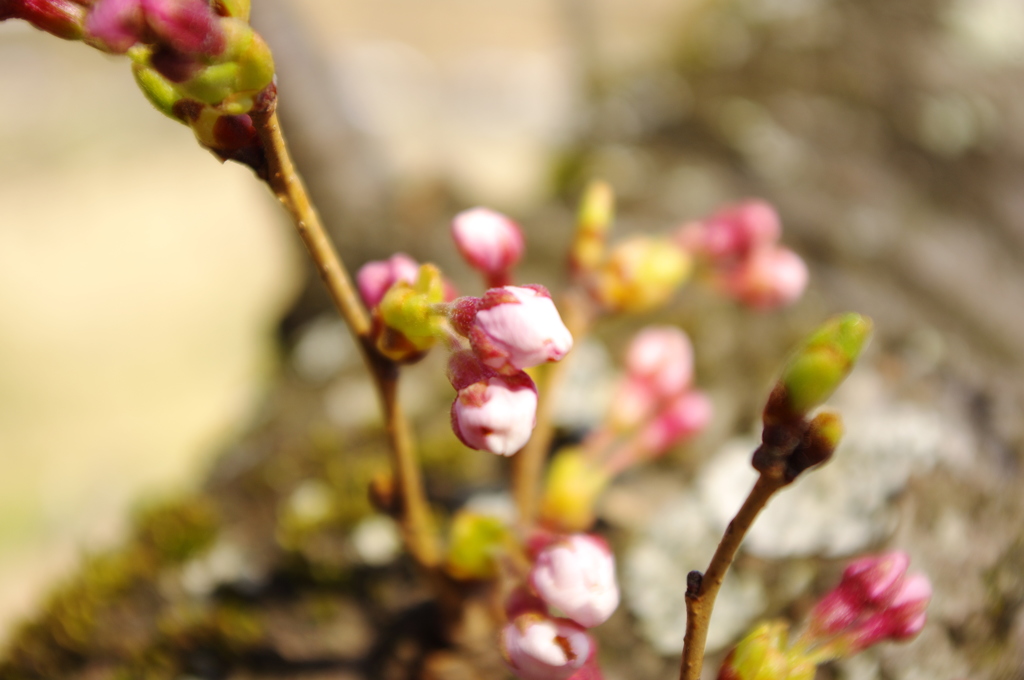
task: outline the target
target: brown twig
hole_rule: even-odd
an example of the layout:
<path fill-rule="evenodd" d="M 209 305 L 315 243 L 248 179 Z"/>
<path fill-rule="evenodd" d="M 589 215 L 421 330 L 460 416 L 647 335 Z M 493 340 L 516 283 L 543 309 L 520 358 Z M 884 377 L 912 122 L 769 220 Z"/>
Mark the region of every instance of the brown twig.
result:
<path fill-rule="evenodd" d="M 705 573 L 691 572 L 687 582 L 686 603 L 687 623 L 679 679 L 684 680 L 700 680 L 704 653 L 712 609 L 726 573 L 733 560 L 744 537 L 757 516 L 774 494 L 787 483 L 780 474 L 768 474 L 762 473 L 738 512 L 728 526 Z"/>
<path fill-rule="evenodd" d="M 414 558 L 422 565 L 429 568 L 436 566 L 439 560 L 439 551 L 408 424 L 401 409 L 398 398 L 398 368 L 394 363 L 383 357 L 373 347 L 370 316 L 357 295 L 355 288 L 322 223 L 292 162 L 271 100 L 263 109 L 253 111 L 252 119 L 264 148 L 267 163 L 266 182 L 291 216 L 297 231 L 309 253 L 335 305 L 357 340 L 374 380 L 382 406 L 390 445 L 392 467 L 401 501 L 401 523 L 406 544 Z"/>
<path fill-rule="evenodd" d="M 535 429 L 526 446 L 513 459 L 513 470 L 512 489 L 518 512 L 520 527 L 524 530 L 529 530 L 535 522 L 539 506 L 539 492 L 544 463 L 554 436 L 553 416 L 572 357 L 572 353 L 558 363 L 547 365 L 543 383 L 540 387 Z M 581 295 L 569 293 L 564 297 L 561 306 L 562 318 L 576 343 L 582 338 L 592 324 L 593 314 L 589 301 Z"/>

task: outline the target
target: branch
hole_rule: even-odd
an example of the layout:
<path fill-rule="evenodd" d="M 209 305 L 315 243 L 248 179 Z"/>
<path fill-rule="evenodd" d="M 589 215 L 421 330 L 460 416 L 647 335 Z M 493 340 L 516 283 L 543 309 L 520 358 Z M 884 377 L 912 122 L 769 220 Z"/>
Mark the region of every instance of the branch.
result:
<path fill-rule="evenodd" d="M 687 621 L 679 680 L 700 680 L 709 624 L 714 603 L 728 569 L 733 561 L 741 543 L 757 516 L 772 496 L 787 483 L 780 474 L 762 473 L 735 517 L 729 524 L 704 574 L 697 571 L 690 572 L 687 581 L 686 604 Z"/>
<path fill-rule="evenodd" d="M 267 107 L 252 112 L 252 120 L 263 144 L 267 165 L 267 184 L 287 210 L 335 305 L 355 337 L 374 380 L 383 411 L 390 445 L 391 463 L 401 500 L 401 523 L 406 544 L 415 559 L 429 569 L 439 563 L 439 550 L 431 521 L 420 469 L 417 463 L 409 428 L 398 401 L 398 366 L 376 352 L 371 335 L 371 320 L 313 205 L 290 157 L 275 110 L 275 104 L 272 100 Z"/>

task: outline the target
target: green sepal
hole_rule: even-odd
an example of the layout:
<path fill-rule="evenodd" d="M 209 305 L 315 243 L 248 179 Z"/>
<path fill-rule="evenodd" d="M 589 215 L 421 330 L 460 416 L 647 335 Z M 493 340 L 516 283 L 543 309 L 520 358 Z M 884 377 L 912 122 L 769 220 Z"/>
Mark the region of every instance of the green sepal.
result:
<path fill-rule="evenodd" d="M 814 662 L 797 647 L 789 648 L 787 643 L 789 631 L 788 624 L 782 621 L 768 621 L 760 624 L 733 649 L 723 663 L 718 675 L 718 680 L 813 680 L 816 669 Z"/>
<path fill-rule="evenodd" d="M 209 66 L 203 69 L 192 79 L 179 85 L 180 91 L 187 96 L 209 105 L 216 106 L 231 95 L 237 90 L 238 77 L 240 68 L 236 62 L 228 62 Z"/>
<path fill-rule="evenodd" d="M 275 72 L 275 67 L 272 53 L 269 47 L 259 34 L 253 33 L 252 38 L 239 56 L 238 61 L 239 69 L 237 79 L 237 91 L 242 93 L 249 92 L 255 93 L 261 91 L 272 82 Z"/>
<path fill-rule="evenodd" d="M 424 351 L 432 347 L 438 339 L 444 336 L 446 316 L 437 310 L 437 305 L 444 301 L 444 285 L 440 270 L 433 264 L 425 264 L 420 267 L 418 281 L 413 285 L 400 281 L 391 286 L 380 303 L 378 309 L 381 319 L 386 326 L 399 332 L 418 350 Z"/>
<path fill-rule="evenodd" d="M 251 4 L 250 0 L 217 0 L 219 7 L 226 16 L 248 22 L 250 15 Z"/>
<path fill-rule="evenodd" d="M 132 72 L 137 84 L 149 102 L 158 110 L 165 115 L 181 122 L 180 118 L 173 111 L 174 104 L 183 98 L 175 85 L 166 79 L 153 69 L 148 67 L 144 64 L 133 60 L 132 67 Z"/>

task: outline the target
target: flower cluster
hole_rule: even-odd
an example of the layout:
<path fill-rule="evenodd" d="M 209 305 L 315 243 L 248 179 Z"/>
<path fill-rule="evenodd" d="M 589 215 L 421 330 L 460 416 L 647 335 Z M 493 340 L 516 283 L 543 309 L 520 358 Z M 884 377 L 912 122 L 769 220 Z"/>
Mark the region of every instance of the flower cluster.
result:
<path fill-rule="evenodd" d="M 523 680 L 564 680 L 569 677 L 579 680 L 596 672 L 596 644 L 585 630 L 605 622 L 619 605 L 619 592 L 615 576 L 614 558 L 606 543 L 595 535 L 573 534 L 557 537 L 537 551 L 528 579 L 529 589 L 515 592 L 507 606 L 509 620 L 501 634 L 501 650 L 511 670 Z"/>
<path fill-rule="evenodd" d="M 720 670 L 718 680 L 813 680 L 817 665 L 831 660 L 848 657 L 883 641 L 907 641 L 921 632 L 926 620 L 926 610 L 932 592 L 929 580 L 922 574 L 908 574 L 909 557 L 902 551 L 856 560 L 847 567 L 839 585 L 820 600 L 812 610 L 804 632 L 792 645 L 788 644 L 788 625 L 778 621 L 761 624 L 732 650 Z"/>
<path fill-rule="evenodd" d="M 443 337 L 453 350 L 448 363 L 448 377 L 457 394 L 451 409 L 452 429 L 460 440 L 471 448 L 508 456 L 522 448 L 530 437 L 536 420 L 537 387 L 523 370 L 562 359 L 572 348 L 573 340 L 545 287 L 537 285 L 503 285 L 511 279 L 511 270 L 523 252 L 523 237 L 517 225 L 506 217 L 486 209 L 478 208 L 460 213 L 453 221 L 452 233 L 459 250 L 470 264 L 481 271 L 488 283 L 503 283 L 478 297 L 466 296 L 454 299 L 454 290 L 432 265 L 420 265 L 404 254 L 364 265 L 356 276 L 360 294 L 373 313 L 377 349 L 394 361 L 414 361 Z"/>
<path fill-rule="evenodd" d="M 137 84 L 152 104 L 163 113 L 191 127 L 200 143 L 224 159 L 234 159 L 262 171 L 266 162 L 250 114 L 262 95 L 270 96 L 275 70 L 270 49 L 249 24 L 250 0 L 7 0 L 0 4 L 0 20 L 17 17 L 62 38 L 82 41 L 105 52 L 129 55 Z"/>
<path fill-rule="evenodd" d="M 676 234 L 676 243 L 697 258 L 707 269 L 712 283 L 725 294 L 753 308 L 766 309 L 788 304 L 799 298 L 807 284 L 808 274 L 803 260 L 792 251 L 778 244 L 781 233 L 781 225 L 778 215 L 772 206 L 760 200 L 752 200 L 726 208 L 706 219 L 684 225 Z"/>
<path fill-rule="evenodd" d="M 677 327 L 651 326 L 640 331 L 631 342 L 625 354 L 625 374 L 616 389 L 604 424 L 592 431 L 582 445 L 560 450 L 555 456 L 549 469 L 543 501 L 542 520 L 554 530 L 581 530 L 593 524 L 593 508 L 598 495 L 616 475 L 631 467 L 659 456 L 702 431 L 712 419 L 712 405 L 707 396 L 693 387 L 693 350 L 688 336 Z"/>
<path fill-rule="evenodd" d="M 893 552 L 883 555 L 863 558 L 852 563 L 845 570 L 840 584 L 823 598 L 812 610 L 805 638 L 816 644 L 835 647 L 845 654 L 852 654 L 885 640 L 906 640 L 918 635 L 925 623 L 927 606 L 933 593 L 927 577 L 919 573 L 908 574 L 909 558 L 904 552 Z"/>

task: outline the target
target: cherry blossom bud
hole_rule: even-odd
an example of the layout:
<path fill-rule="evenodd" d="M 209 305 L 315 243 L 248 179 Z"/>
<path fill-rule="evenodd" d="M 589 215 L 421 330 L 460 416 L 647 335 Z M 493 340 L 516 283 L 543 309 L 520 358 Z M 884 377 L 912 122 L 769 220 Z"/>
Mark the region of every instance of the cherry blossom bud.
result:
<path fill-rule="evenodd" d="M 501 652 L 512 672 L 523 680 L 566 680 L 583 667 L 590 658 L 594 647 L 593 641 L 580 626 L 566 619 L 550 618 L 539 613 L 526 613 L 515 618 L 504 627 L 501 634 Z"/>
<path fill-rule="evenodd" d="M 533 381 L 522 371 L 509 375 L 500 374 L 481 363 L 472 352 L 464 351 L 453 354 L 449 361 L 449 379 L 458 392 L 451 409 L 451 419 L 453 430 L 458 438 L 470 448 L 489 451 L 499 455 L 510 456 L 523 447 L 529 439 L 536 421 L 537 391 Z"/>
<path fill-rule="evenodd" d="M 515 371 L 562 359 L 573 347 L 572 336 L 562 321 L 547 290 L 541 286 L 532 285 L 523 287 L 506 286 L 489 290 L 480 300 L 465 299 L 454 304 L 451 318 L 454 329 L 468 337 L 474 350 L 484 363 L 497 370 Z"/>
<path fill-rule="evenodd" d="M 616 582 L 614 557 L 605 542 L 599 538 L 585 534 L 574 534 L 545 548 L 538 554 L 530 577 L 532 585 L 546 603 L 564 613 L 568 618 L 585 627 L 594 627 L 606 621 L 619 605 L 619 590 Z"/>
<path fill-rule="evenodd" d="M 891 602 L 883 609 L 860 624 L 847 636 L 850 653 L 860 651 L 885 640 L 905 641 L 915 637 L 923 628 L 926 621 L 926 609 L 932 595 L 932 589 L 929 579 L 922 574 L 912 574 L 901 580 Z"/>
<path fill-rule="evenodd" d="M 712 417 L 713 407 L 706 395 L 698 391 L 690 391 L 679 396 L 647 426 L 642 435 L 644 447 L 650 454 L 658 455 L 686 439 L 693 436 L 705 428 Z"/>
<path fill-rule="evenodd" d="M 900 589 L 909 563 L 909 556 L 900 550 L 886 554 L 862 558 L 851 563 L 845 570 L 840 584 L 823 598 L 812 610 L 809 622 L 809 634 L 813 637 L 833 635 L 853 626 L 857 621 L 873 614 L 893 600 Z"/>
<path fill-rule="evenodd" d="M 520 259 L 524 250 L 524 240 L 519 226 L 509 218 L 495 211 L 481 207 L 477 207 L 457 214 L 452 223 L 452 234 L 459 251 L 470 265 L 493 278 L 507 278 L 507 273 Z"/>
<path fill-rule="evenodd" d="M 361 267 L 356 277 L 358 289 L 363 300 L 368 307 L 372 308 L 377 306 L 383 298 L 389 288 L 397 281 L 403 281 L 410 284 L 414 284 L 419 276 L 419 263 L 403 253 L 398 253 L 386 260 L 368 262 Z"/>
<path fill-rule="evenodd" d="M 92 8 L 85 20 L 86 33 L 108 51 L 116 53 L 124 53 L 136 43 L 140 41 L 145 28 L 145 21 L 142 0 L 100 0 Z"/>
<path fill-rule="evenodd" d="M 226 45 L 224 35 L 215 15 L 206 0 L 141 0 L 148 26 L 158 36 L 176 51 L 193 56 L 216 56 L 223 52 Z M 100 5 L 111 0 L 100 0 Z"/>
<path fill-rule="evenodd" d="M 771 205 L 761 200 L 750 200 L 734 206 L 728 207 L 701 222 L 693 223 L 684 226 L 677 237 L 677 242 L 691 252 L 716 261 L 743 259 L 753 250 L 776 242 L 781 235 L 781 224 L 777 213 Z"/>
<path fill-rule="evenodd" d="M 917 635 L 923 627 L 926 617 L 926 609 L 931 599 L 933 593 L 930 581 L 924 574 L 917 573 L 908 575 L 903 581 L 887 610 L 891 623 L 893 639 L 904 640 Z"/>
<path fill-rule="evenodd" d="M 689 385 L 693 375 L 693 351 L 692 346 L 686 334 L 677 328 L 669 326 L 652 326 L 644 329 L 634 337 L 627 351 L 625 363 L 630 377 L 648 383 L 660 397 L 673 397 L 685 390 Z"/>
<path fill-rule="evenodd" d="M 770 309 L 790 304 L 800 298 L 807 284 L 808 271 L 802 259 L 792 251 L 781 247 L 770 247 L 753 250 L 748 257 L 738 264 L 720 273 L 717 278 L 719 287 L 728 295 L 743 304 L 756 309 Z"/>
<path fill-rule="evenodd" d="M 883 555 L 861 558 L 848 565 L 844 572 L 839 588 L 845 588 L 854 596 L 866 603 L 877 605 L 889 603 L 901 589 L 903 580 L 910 563 L 909 555 L 902 551 L 894 551 Z"/>

